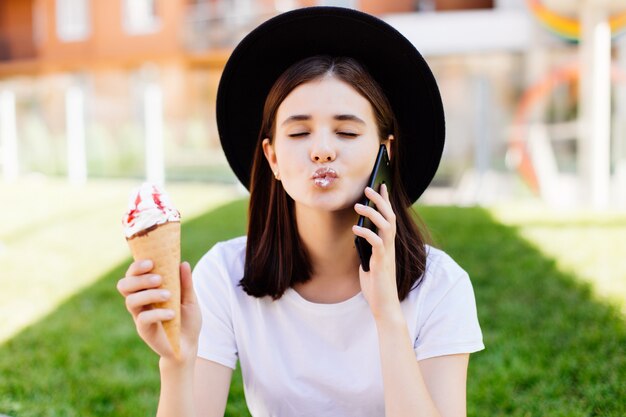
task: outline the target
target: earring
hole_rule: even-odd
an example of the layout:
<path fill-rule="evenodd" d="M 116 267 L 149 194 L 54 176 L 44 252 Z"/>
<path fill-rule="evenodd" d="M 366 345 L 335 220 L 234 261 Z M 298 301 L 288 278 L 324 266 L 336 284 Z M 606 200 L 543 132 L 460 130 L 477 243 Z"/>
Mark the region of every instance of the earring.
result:
<path fill-rule="evenodd" d="M 274 173 L 275 179 L 279 180 L 279 176 L 278 171 L 274 171 Z"/>

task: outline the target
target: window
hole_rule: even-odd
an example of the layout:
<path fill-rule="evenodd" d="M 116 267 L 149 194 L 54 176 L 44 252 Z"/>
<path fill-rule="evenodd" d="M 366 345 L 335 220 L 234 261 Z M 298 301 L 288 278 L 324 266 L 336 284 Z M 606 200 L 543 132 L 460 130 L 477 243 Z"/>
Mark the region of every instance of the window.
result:
<path fill-rule="evenodd" d="M 85 40 L 89 37 L 91 29 L 90 18 L 90 7 L 89 0 L 56 0 L 56 21 L 57 35 L 59 39 L 65 42 L 72 42 Z"/>
<path fill-rule="evenodd" d="M 123 16 L 123 23 L 125 31 L 130 34 L 137 35 L 154 33 L 160 31 L 161 23 L 157 8 L 157 0 L 122 0 Z"/>

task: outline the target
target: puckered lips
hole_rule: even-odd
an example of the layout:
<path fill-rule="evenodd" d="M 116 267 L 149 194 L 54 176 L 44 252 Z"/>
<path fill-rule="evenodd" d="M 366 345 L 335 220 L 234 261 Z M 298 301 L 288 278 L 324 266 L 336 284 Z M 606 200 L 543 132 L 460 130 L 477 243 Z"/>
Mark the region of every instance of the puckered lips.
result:
<path fill-rule="evenodd" d="M 315 185 L 321 188 L 326 188 L 333 184 L 338 177 L 337 172 L 333 168 L 327 167 L 322 167 L 313 172 L 311 178 L 314 182 Z"/>

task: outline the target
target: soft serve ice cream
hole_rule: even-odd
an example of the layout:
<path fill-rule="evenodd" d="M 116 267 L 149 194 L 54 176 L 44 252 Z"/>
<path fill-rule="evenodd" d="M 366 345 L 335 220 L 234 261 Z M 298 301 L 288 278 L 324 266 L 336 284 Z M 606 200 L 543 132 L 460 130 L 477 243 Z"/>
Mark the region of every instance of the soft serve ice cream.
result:
<path fill-rule="evenodd" d="M 154 266 L 151 272 L 162 276 L 162 288 L 170 291 L 171 296 L 166 302 L 153 304 L 153 308 L 161 308 L 172 309 L 175 313 L 175 317 L 171 320 L 163 322 L 163 327 L 175 353 L 178 357 L 180 350 L 180 222 L 180 215 L 163 189 L 155 184 L 145 183 L 131 193 L 129 200 L 128 209 L 122 220 L 125 235 L 134 259 L 139 260 L 149 259 L 153 262 Z"/>
<path fill-rule="evenodd" d="M 169 222 L 180 222 L 180 213 L 175 209 L 168 196 L 161 187 L 154 184 L 144 183 L 131 193 L 128 210 L 123 219 L 123 224 L 126 238 L 130 239 L 137 235 L 144 234 L 162 224 Z"/>

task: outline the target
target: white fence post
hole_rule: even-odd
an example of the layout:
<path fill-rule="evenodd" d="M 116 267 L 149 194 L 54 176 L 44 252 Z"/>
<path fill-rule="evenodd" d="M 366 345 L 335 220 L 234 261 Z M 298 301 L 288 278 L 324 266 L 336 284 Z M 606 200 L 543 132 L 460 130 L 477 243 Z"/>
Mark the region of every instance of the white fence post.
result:
<path fill-rule="evenodd" d="M 613 135 L 615 147 L 613 151 L 615 167 L 615 175 L 612 188 L 614 197 L 613 201 L 619 209 L 626 209 L 626 86 L 620 83 L 615 86 L 615 108 L 613 126 Z M 618 40 L 618 53 L 617 64 L 618 68 L 626 68 L 626 40 L 622 38 Z"/>
<path fill-rule="evenodd" d="M 161 87 L 157 84 L 147 84 L 143 94 L 144 120 L 145 144 L 146 172 L 147 181 L 163 185 L 165 178 L 164 149 L 163 130 L 163 113 L 162 92 Z"/>
<path fill-rule="evenodd" d="M 0 93 L 0 152 L 2 159 L 3 175 L 5 182 L 13 182 L 18 178 L 19 172 L 16 113 L 15 94 L 11 91 L 6 90 Z"/>
<path fill-rule="evenodd" d="M 580 17 L 582 22 L 581 45 L 581 65 L 580 90 L 581 94 L 579 102 L 581 125 L 581 130 L 579 146 L 579 171 L 583 185 L 584 195 L 594 209 L 605 209 L 609 205 L 610 163 L 611 79 L 610 75 L 611 55 L 611 31 L 608 20 L 608 13 L 604 5 L 600 5 L 596 2 L 587 0 L 582 3 Z"/>
<path fill-rule="evenodd" d="M 72 86 L 65 93 L 66 120 L 67 150 L 68 178 L 70 183 L 77 185 L 86 184 L 87 176 L 87 166 L 85 146 L 84 97 L 82 89 L 77 86 Z"/>

